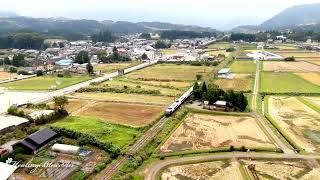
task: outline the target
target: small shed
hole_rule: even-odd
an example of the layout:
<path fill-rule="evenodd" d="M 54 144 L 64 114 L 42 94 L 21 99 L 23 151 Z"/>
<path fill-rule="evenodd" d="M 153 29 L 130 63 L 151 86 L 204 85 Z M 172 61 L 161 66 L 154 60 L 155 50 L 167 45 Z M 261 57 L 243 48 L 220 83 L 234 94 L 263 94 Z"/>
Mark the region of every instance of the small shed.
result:
<path fill-rule="evenodd" d="M 71 145 L 63 144 L 54 144 L 51 149 L 56 152 L 68 154 L 74 154 L 72 155 L 78 154 L 78 153 L 80 149 L 80 147 Z"/>

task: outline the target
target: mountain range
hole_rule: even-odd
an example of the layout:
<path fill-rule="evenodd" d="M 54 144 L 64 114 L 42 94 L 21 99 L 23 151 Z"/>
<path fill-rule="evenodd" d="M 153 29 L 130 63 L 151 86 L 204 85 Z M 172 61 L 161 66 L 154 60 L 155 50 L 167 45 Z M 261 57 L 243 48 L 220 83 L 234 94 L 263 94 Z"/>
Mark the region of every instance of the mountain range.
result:
<path fill-rule="evenodd" d="M 232 31 L 241 32 L 251 32 L 269 30 L 284 30 L 288 29 L 300 31 L 320 31 L 320 3 L 316 3 L 318 4 L 307 4 L 294 6 L 287 9 L 276 15 L 275 16 L 259 25 L 255 26 L 239 26 L 233 29 Z"/>

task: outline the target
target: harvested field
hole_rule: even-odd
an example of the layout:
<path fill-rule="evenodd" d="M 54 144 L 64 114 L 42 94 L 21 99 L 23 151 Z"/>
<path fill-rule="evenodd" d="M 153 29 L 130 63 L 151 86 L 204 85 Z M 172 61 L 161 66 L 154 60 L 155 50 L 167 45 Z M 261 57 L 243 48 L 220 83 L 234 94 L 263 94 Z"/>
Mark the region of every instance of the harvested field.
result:
<path fill-rule="evenodd" d="M 315 65 L 307 62 L 302 61 L 292 62 L 277 61 L 273 61 L 269 62 L 265 61 L 264 63 L 263 61 L 263 69 L 264 71 L 283 72 L 320 72 L 320 66 Z"/>
<path fill-rule="evenodd" d="M 168 55 L 170 55 L 178 53 L 178 50 L 174 49 L 164 49 L 166 50 L 161 50 L 161 53 Z"/>
<path fill-rule="evenodd" d="M 239 77 L 241 78 L 229 79 L 219 79 L 215 81 L 215 84 L 219 86 L 219 88 L 223 89 L 224 90 L 231 90 L 247 92 L 251 90 L 252 80 L 251 78 L 243 78 Z"/>
<path fill-rule="evenodd" d="M 189 82 L 170 81 L 133 81 L 136 82 L 139 84 L 144 84 L 154 86 L 164 87 L 177 88 L 186 89 L 190 87 L 191 85 L 191 83 Z"/>
<path fill-rule="evenodd" d="M 146 103 L 163 105 L 167 105 L 173 102 L 175 98 L 171 97 L 159 96 L 151 96 L 139 94 L 134 94 L 116 93 L 75 93 L 74 95 L 75 97 L 86 98 L 96 100 L 100 100 L 118 102 L 122 102 L 141 103 Z"/>
<path fill-rule="evenodd" d="M 161 179 L 163 180 L 184 179 L 221 179 L 225 180 L 229 179 L 236 180 L 242 180 L 243 178 L 241 173 L 239 169 L 239 165 L 237 162 L 233 161 L 226 160 L 224 161 L 218 161 L 201 163 L 184 165 L 179 166 L 175 166 L 167 168 L 162 174 Z"/>
<path fill-rule="evenodd" d="M 202 66 L 181 65 L 169 64 L 157 64 L 157 65 L 133 72 L 125 76 L 126 77 L 130 79 L 150 80 L 167 81 L 192 81 L 196 80 L 196 75 L 198 74 L 203 75 L 204 79 L 208 79 L 210 78 L 212 74 L 211 74 L 215 68 L 214 67 Z"/>
<path fill-rule="evenodd" d="M 311 179 L 318 179 L 320 175 L 320 173 L 319 169 L 310 167 L 306 161 L 301 160 L 297 161 L 283 160 L 282 161 L 278 160 L 244 160 L 240 160 L 240 163 L 245 166 L 247 171 L 251 174 L 255 173 L 258 177 L 260 179 Z M 249 170 L 248 166 L 250 165 L 255 165 L 254 169 L 250 170 Z"/>
<path fill-rule="evenodd" d="M 233 46 L 231 43 L 227 42 L 220 42 L 218 43 L 214 43 L 209 45 L 208 48 L 209 49 L 227 49 Z"/>
<path fill-rule="evenodd" d="M 115 72 L 119 69 L 123 69 L 138 65 L 139 64 L 141 63 L 137 61 L 133 61 L 135 62 L 117 63 L 101 64 L 99 64 L 95 65 L 94 70 L 97 71 L 101 71 L 103 73 L 110 73 Z"/>
<path fill-rule="evenodd" d="M 269 107 L 268 108 L 269 113 L 272 118 L 290 137 L 297 145 L 304 149 L 308 152 L 315 152 L 320 153 L 320 114 L 303 103 L 294 97 L 277 97 L 271 96 L 268 100 Z"/>
<path fill-rule="evenodd" d="M 261 75 L 261 92 L 274 93 L 292 93 L 290 92 L 299 93 L 319 93 L 320 91 L 320 87 L 307 81 L 296 75 L 292 73 L 279 73 L 263 72 Z"/>
<path fill-rule="evenodd" d="M 295 73 L 295 74 L 304 79 L 312 83 L 320 86 L 320 73 Z"/>
<path fill-rule="evenodd" d="M 91 117 L 99 119 L 116 124 L 128 125 L 129 126 L 140 127 L 145 126 L 149 124 L 157 118 L 165 110 L 165 106 L 160 106 L 140 105 L 136 104 L 118 103 L 94 102 L 72 115 L 80 116 L 84 116 Z"/>
<path fill-rule="evenodd" d="M 273 51 L 273 53 L 280 55 L 284 57 L 291 57 L 293 56 L 297 58 L 320 58 L 320 53 L 316 52 L 304 51 Z"/>
<path fill-rule="evenodd" d="M 319 65 L 320 67 L 320 59 L 318 60 L 305 60 L 308 62 L 315 65 Z"/>
<path fill-rule="evenodd" d="M 319 62 L 320 61 L 320 57 L 306 57 L 302 58 L 296 58 L 296 60 L 301 61 L 312 61 Z"/>
<path fill-rule="evenodd" d="M 224 56 L 227 57 L 230 55 L 230 52 L 226 52 L 226 50 L 215 50 L 217 51 L 211 50 L 206 50 L 205 54 L 207 54 L 211 56 L 217 56 L 220 54 L 226 55 Z"/>
<path fill-rule="evenodd" d="M 320 108 L 320 97 L 303 97 L 306 99 L 309 101 L 310 101 L 316 105 Z"/>
<path fill-rule="evenodd" d="M 289 50 L 295 51 L 293 50 L 297 50 L 301 49 L 293 44 L 275 44 L 270 46 L 274 47 L 277 48 L 277 49 L 285 51 L 287 50 L 291 51 Z"/>
<path fill-rule="evenodd" d="M 255 119 L 251 117 L 227 116 L 217 116 L 198 114 L 190 114 L 187 118 L 176 130 L 166 142 L 161 146 L 160 151 L 163 152 L 173 152 L 191 150 L 206 150 L 214 148 L 224 147 L 228 147 L 232 145 L 235 147 L 239 147 L 243 146 L 250 147 L 267 147 L 271 148 L 275 147 L 274 145 L 264 133 L 257 123 Z"/>
<path fill-rule="evenodd" d="M 230 65 L 231 71 L 231 72 L 236 73 L 254 73 L 256 70 L 256 64 L 251 60 L 246 61 L 244 60 L 242 61 L 238 60 L 234 62 L 233 62 L 231 66 Z"/>
<path fill-rule="evenodd" d="M 10 73 L 2 71 L 0 71 L 0 81 L 3 80 L 11 79 L 10 78 Z M 16 74 L 11 74 L 12 78 L 16 76 Z"/>

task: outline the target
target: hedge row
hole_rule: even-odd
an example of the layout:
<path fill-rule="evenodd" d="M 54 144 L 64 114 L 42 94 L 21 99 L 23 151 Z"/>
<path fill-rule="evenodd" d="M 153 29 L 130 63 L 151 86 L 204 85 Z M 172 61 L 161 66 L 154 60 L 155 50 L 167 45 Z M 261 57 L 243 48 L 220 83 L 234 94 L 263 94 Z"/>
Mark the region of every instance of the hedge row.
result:
<path fill-rule="evenodd" d="M 162 93 L 158 90 L 148 90 L 137 88 L 121 88 L 123 89 L 118 88 L 102 87 L 83 87 L 76 91 L 76 92 L 80 93 L 89 92 L 109 92 L 118 93 L 135 94 L 144 94 L 155 95 L 159 95 Z"/>
<path fill-rule="evenodd" d="M 71 130 L 66 128 L 62 128 L 54 126 L 50 126 L 50 128 L 60 135 L 63 136 L 73 139 L 75 139 L 79 140 L 79 145 L 84 145 L 88 144 L 99 148 L 104 150 L 109 153 L 111 158 L 117 158 L 120 154 L 120 149 L 116 146 L 114 145 L 110 142 L 102 142 L 100 141 L 95 137 L 89 134 L 84 133 L 77 131 Z"/>

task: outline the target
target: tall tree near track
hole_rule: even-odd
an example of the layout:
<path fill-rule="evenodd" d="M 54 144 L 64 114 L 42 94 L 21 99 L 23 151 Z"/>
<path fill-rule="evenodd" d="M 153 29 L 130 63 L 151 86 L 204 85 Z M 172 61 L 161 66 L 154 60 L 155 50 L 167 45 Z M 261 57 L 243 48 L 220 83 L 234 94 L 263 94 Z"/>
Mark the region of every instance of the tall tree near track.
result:
<path fill-rule="evenodd" d="M 56 111 L 61 110 L 65 110 L 65 105 L 69 104 L 68 103 L 68 98 L 65 96 L 58 96 L 54 97 L 54 103 L 55 109 Z"/>
<path fill-rule="evenodd" d="M 88 52 L 86 51 L 81 51 L 76 55 L 75 60 L 75 62 L 79 64 L 81 64 L 88 63 L 90 59 L 89 58 Z"/>

